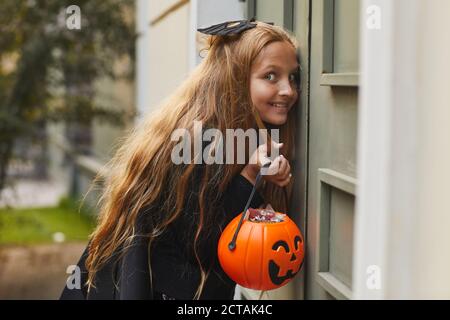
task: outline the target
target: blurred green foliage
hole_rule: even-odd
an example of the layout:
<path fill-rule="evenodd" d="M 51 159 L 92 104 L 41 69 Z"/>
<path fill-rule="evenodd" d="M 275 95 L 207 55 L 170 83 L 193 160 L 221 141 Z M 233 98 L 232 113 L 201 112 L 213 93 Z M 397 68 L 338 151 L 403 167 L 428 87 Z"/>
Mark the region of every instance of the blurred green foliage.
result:
<path fill-rule="evenodd" d="M 37 129 L 45 127 L 47 121 L 63 121 L 69 125 L 74 123 L 88 126 L 94 118 L 120 125 L 133 116 L 125 114 L 108 101 L 108 106 L 102 105 L 95 99 L 96 91 L 95 82 L 100 79 L 132 79 L 136 35 L 134 23 L 134 0 L 23 0 L 1 0 L 0 6 L 0 190 L 4 188 L 7 167 L 11 157 L 15 139 L 20 137 L 37 135 Z M 72 5 L 77 5 L 81 11 L 81 30 L 69 29 L 65 23 L 72 15 L 65 10 Z M 128 68 L 117 68 L 117 61 L 128 61 Z"/>
<path fill-rule="evenodd" d="M 19 245 L 26 244 L 33 244 L 54 242 L 55 233 L 60 233 L 64 234 L 64 241 L 87 241 L 89 234 L 92 232 L 95 225 L 95 220 L 90 212 L 83 210 L 79 210 L 79 207 L 75 201 L 69 198 L 63 198 L 57 207 L 17 209 L 0 209 L 0 245 L 11 244 Z"/>

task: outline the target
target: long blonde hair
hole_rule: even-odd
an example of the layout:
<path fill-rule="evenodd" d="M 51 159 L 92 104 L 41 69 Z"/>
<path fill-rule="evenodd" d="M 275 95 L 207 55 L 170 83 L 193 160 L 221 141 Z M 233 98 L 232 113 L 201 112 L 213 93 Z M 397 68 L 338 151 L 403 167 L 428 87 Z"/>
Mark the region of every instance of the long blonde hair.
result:
<path fill-rule="evenodd" d="M 107 166 L 107 175 L 99 202 L 99 219 L 97 227 L 91 236 L 88 256 L 86 263 L 88 274 L 88 290 L 95 284 L 95 275 L 117 251 L 130 245 L 135 235 L 135 224 L 138 216 L 146 206 L 159 206 L 155 212 L 149 212 L 153 228 L 148 236 L 150 245 L 180 214 L 184 208 L 194 170 L 195 164 L 175 165 L 171 160 L 171 153 L 176 142 L 171 141 L 171 133 L 178 128 L 184 128 L 192 133 L 194 120 L 200 121 L 208 127 L 218 129 L 224 133 L 226 129 L 240 129 L 259 128 L 264 126 L 251 101 L 249 90 L 249 82 L 252 63 L 261 50 L 268 44 L 275 41 L 288 41 L 296 50 L 297 46 L 295 39 L 280 27 L 258 22 L 258 26 L 235 36 L 205 36 L 208 54 L 171 96 L 161 103 L 157 111 L 150 114 L 130 133 Z M 218 199 L 218 195 L 223 194 L 233 177 L 241 171 L 245 165 L 241 164 L 227 164 L 225 165 L 207 165 L 202 172 L 198 195 L 196 199 L 200 212 L 193 248 L 195 257 L 200 267 L 201 280 L 194 298 L 199 298 L 208 275 L 197 252 L 198 241 L 213 219 L 214 212 L 213 205 Z M 270 202 L 276 210 L 286 212 L 289 192 L 271 184 L 266 184 L 261 191 L 264 195 L 266 202 Z M 285 124 L 280 127 L 280 141 L 284 143 L 281 153 L 288 159 L 292 159 L 294 151 L 293 143 L 295 119 L 292 115 L 293 107 Z M 95 183 L 103 178 L 96 176 Z"/>

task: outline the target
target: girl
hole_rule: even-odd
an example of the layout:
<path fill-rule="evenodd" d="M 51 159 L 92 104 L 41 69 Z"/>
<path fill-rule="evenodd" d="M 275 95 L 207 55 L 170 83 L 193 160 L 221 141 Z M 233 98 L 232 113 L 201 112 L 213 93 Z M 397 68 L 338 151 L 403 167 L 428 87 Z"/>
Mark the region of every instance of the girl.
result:
<path fill-rule="evenodd" d="M 280 27 L 260 22 L 240 22 L 239 30 L 233 29 L 233 23 L 221 24 L 222 28 L 231 32 L 212 32 L 206 37 L 208 54 L 181 86 L 161 105 L 157 112 L 149 116 L 129 136 L 109 164 L 108 174 L 101 200 L 99 222 L 79 263 L 82 285 L 79 289 L 66 287 L 61 299 L 233 299 L 235 285 L 220 268 L 217 256 L 217 245 L 222 229 L 243 209 L 255 183 L 256 176 L 271 147 L 280 148 L 281 155 L 272 161 L 272 174 L 264 176 L 264 183 L 253 199 L 251 207 L 260 207 L 264 202 L 271 203 L 275 210 L 286 212 L 291 178 L 289 161 L 292 157 L 295 118 L 292 114 L 298 97 L 298 77 L 299 67 L 296 55 L 296 40 Z M 171 159 L 176 142 L 170 139 L 175 129 L 184 128 L 193 133 L 194 121 L 201 121 L 203 127 L 218 129 L 225 134 L 225 129 L 279 129 L 280 144 L 268 140 L 252 152 L 244 150 L 246 163 L 206 164 L 197 162 L 204 150 L 193 154 L 191 163 L 175 164 Z"/>

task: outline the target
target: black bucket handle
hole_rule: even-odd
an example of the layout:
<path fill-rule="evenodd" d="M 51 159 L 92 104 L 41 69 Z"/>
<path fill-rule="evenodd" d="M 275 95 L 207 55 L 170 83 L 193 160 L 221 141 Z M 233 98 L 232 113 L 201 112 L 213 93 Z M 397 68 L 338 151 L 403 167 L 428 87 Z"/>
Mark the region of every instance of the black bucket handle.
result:
<path fill-rule="evenodd" d="M 257 176 L 251 193 L 245 207 L 239 222 L 232 239 L 230 243 L 228 244 L 228 248 L 231 252 L 232 251 L 234 250 L 236 246 L 236 242 L 239 231 L 241 227 L 247 211 L 249 208 L 252 199 L 258 186 L 261 179 L 262 173 L 263 168 L 268 168 L 271 164 L 271 162 L 269 161 L 261 167 L 260 171 L 259 171 Z"/>

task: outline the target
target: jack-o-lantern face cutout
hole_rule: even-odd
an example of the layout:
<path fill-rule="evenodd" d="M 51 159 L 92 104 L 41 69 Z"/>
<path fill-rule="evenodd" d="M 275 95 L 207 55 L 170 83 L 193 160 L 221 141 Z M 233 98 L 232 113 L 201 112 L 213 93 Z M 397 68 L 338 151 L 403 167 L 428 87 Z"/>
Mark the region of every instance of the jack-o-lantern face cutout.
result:
<path fill-rule="evenodd" d="M 300 251 L 303 243 L 302 236 L 296 235 L 293 242 L 293 249 L 291 252 L 289 244 L 286 241 L 282 240 L 277 241 L 272 247 L 272 251 L 278 252 L 278 256 L 277 259 L 282 259 L 280 260 L 285 262 L 282 264 L 293 267 L 289 269 L 282 275 L 280 275 L 280 266 L 274 259 L 270 259 L 268 267 L 270 279 L 275 285 L 281 285 L 285 281 L 294 277 L 298 273 L 301 268 L 303 260 L 303 255 L 301 251 Z"/>
<path fill-rule="evenodd" d="M 303 238 L 300 231 L 294 222 L 286 216 L 284 221 L 277 223 L 258 223 L 245 220 L 242 224 L 236 240 L 236 247 L 231 251 L 228 246 L 232 239 L 240 219 L 240 215 L 231 221 L 223 231 L 218 244 L 218 257 L 222 268 L 233 281 L 244 287 L 257 290 L 271 290 L 282 286 L 288 283 L 300 270 L 302 266 L 304 255 L 304 245 Z"/>

